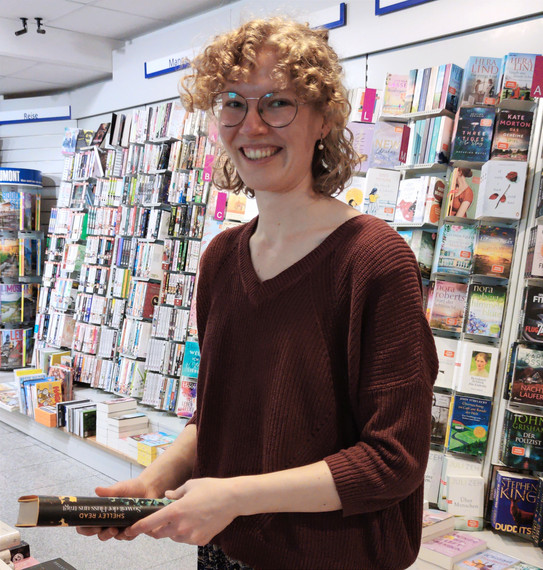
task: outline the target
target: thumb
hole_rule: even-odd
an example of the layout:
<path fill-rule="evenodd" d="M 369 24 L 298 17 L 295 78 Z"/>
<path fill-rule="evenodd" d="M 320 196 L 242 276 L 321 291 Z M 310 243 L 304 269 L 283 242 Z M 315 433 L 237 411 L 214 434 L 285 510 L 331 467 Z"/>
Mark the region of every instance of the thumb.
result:
<path fill-rule="evenodd" d="M 185 490 L 184 485 L 174 490 L 169 490 L 165 492 L 165 497 L 169 499 L 175 500 L 179 499 L 184 496 L 185 492 Z"/>

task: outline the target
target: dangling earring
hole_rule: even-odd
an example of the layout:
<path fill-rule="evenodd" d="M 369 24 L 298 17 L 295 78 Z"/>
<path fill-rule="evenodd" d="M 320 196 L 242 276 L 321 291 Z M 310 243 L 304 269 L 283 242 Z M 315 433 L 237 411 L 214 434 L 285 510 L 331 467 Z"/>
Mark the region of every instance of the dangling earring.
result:
<path fill-rule="evenodd" d="M 324 150 L 324 146 L 322 136 L 320 140 L 317 148 L 321 151 Z"/>

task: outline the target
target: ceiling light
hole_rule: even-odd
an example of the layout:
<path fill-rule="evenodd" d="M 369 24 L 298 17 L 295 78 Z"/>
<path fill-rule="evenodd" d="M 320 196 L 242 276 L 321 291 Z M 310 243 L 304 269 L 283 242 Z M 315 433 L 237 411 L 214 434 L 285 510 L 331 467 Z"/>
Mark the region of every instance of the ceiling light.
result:
<path fill-rule="evenodd" d="M 21 19 L 23 27 L 22 29 L 15 32 L 15 35 L 18 36 L 25 34 L 28 31 L 27 26 L 27 22 L 28 18 L 24 18 L 22 17 L 19 19 Z"/>
<path fill-rule="evenodd" d="M 41 34 L 45 34 L 46 32 L 46 30 L 42 28 L 42 22 L 43 18 L 37 18 L 37 17 L 35 18 L 37 25 L 37 33 Z"/>

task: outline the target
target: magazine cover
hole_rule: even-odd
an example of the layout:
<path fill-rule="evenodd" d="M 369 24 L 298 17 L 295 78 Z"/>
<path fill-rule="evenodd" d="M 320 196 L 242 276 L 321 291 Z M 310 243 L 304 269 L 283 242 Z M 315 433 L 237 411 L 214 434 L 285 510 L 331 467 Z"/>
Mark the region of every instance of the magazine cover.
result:
<path fill-rule="evenodd" d="M 0 188 L 0 231 L 15 231 L 19 230 L 19 222 L 20 200 L 21 194 L 17 191 L 4 188 Z"/>
<path fill-rule="evenodd" d="M 0 284 L 0 314 L 2 323 L 20 323 L 22 320 L 22 284 Z"/>

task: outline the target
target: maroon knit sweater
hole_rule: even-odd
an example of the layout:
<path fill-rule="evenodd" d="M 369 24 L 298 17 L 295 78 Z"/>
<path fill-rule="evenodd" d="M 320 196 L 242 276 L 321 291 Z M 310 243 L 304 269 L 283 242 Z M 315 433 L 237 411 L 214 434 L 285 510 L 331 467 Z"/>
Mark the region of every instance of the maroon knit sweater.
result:
<path fill-rule="evenodd" d="M 272 279 L 260 282 L 251 263 L 249 241 L 258 220 L 223 232 L 210 243 L 202 259 L 197 296 L 198 327 L 201 351 L 196 418 L 198 441 L 194 477 L 227 477 L 272 472 L 325 460 L 330 467 L 342 504 L 342 510 L 322 513 L 281 513 L 239 517 L 213 540 L 231 557 L 259 569 L 356 569 L 397 570 L 408 567 L 416 558 L 420 544 L 423 482 L 430 440 L 432 388 L 437 372 L 437 359 L 433 339 L 422 310 L 420 281 L 417 262 L 403 239 L 379 219 L 364 215 L 348 220 L 305 257 Z"/>

